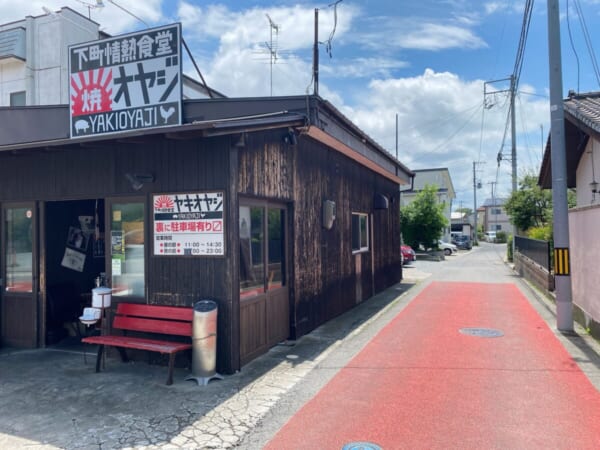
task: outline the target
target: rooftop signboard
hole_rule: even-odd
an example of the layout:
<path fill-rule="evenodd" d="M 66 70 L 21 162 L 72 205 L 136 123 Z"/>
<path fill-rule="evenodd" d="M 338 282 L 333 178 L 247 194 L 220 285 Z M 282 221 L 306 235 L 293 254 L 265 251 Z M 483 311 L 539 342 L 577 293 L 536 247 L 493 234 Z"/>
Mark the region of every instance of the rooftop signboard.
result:
<path fill-rule="evenodd" d="M 182 121 L 181 26 L 179 23 L 76 45 L 69 46 L 70 114 L 70 137 L 75 138 L 118 133 L 141 129 L 180 125 Z"/>

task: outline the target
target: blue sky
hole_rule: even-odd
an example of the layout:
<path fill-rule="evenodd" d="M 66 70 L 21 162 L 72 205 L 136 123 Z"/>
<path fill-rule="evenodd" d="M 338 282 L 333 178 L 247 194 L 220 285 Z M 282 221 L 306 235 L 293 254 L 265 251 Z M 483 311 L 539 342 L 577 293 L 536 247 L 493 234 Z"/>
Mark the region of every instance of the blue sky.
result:
<path fill-rule="evenodd" d="M 399 126 L 398 147 L 399 159 L 411 169 L 448 167 L 457 195 L 454 206 L 473 207 L 473 161 L 479 161 L 477 177 L 483 187 L 477 191 L 478 205 L 490 196 L 494 185 L 498 196 L 508 196 L 511 186 L 511 163 L 507 159 L 497 166 L 496 157 L 499 151 L 510 158 L 510 141 L 502 146 L 507 114 L 507 94 L 487 95 L 488 108 L 484 108 L 483 82 L 509 77 L 513 70 L 524 11 L 524 0 L 362 0 L 344 0 L 337 5 L 337 19 L 329 57 L 324 44 L 320 45 L 320 95 L 330 101 L 375 140 L 395 155 L 395 122 L 397 113 Z M 312 91 L 311 79 L 314 9 L 319 8 L 319 39 L 325 42 L 334 28 L 334 8 L 327 2 L 274 0 L 244 1 L 104 0 L 105 8 L 90 8 L 89 14 L 107 33 L 116 34 L 143 29 L 144 25 L 115 6 L 120 5 L 152 26 L 179 21 L 183 23 L 183 34 L 208 84 L 228 96 L 262 96 L 275 95 L 299 95 Z M 549 131 L 547 26 L 546 1 L 539 1 L 534 5 L 517 99 L 517 156 L 519 176 L 539 169 L 543 144 Z M 575 6 L 579 6 L 591 37 L 592 45 L 600 43 L 600 0 L 560 1 L 564 93 L 571 89 L 581 92 L 600 91 Z M 35 0 L 27 2 L 0 0 L 0 13 L 5 22 L 43 13 L 42 6 L 55 10 L 65 5 L 88 16 L 88 8 L 78 0 Z M 267 44 L 271 45 L 271 28 L 267 14 L 277 27 L 273 42 L 277 58 L 271 69 Z M 196 75 L 189 61 L 184 69 L 191 77 Z M 488 87 L 506 87 L 499 83 Z M 573 43 L 569 38 L 570 25 Z"/>

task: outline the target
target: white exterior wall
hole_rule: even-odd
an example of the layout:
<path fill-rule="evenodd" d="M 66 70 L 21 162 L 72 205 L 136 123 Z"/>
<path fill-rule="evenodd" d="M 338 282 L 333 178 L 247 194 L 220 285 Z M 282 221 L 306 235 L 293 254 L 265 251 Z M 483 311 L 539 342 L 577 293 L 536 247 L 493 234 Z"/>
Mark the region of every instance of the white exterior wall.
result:
<path fill-rule="evenodd" d="M 591 189 L 590 183 L 595 180 L 598 184 L 598 188 L 600 191 L 600 143 L 591 138 L 588 142 L 579 162 L 576 173 L 576 198 L 578 207 L 594 204 L 600 204 L 600 193 L 593 193 Z M 592 158 L 592 149 L 594 153 Z"/>
<path fill-rule="evenodd" d="M 10 94 L 15 92 L 26 91 L 25 73 L 25 63 L 23 62 L 12 59 L 0 63 L 0 106 L 10 106 Z"/>
<path fill-rule="evenodd" d="M 586 207 L 571 209 L 569 213 L 569 228 L 571 276 L 572 280 L 572 294 L 573 302 L 595 321 L 600 323 L 600 277 L 598 277 L 598 255 L 600 255 L 600 240 L 595 238 L 600 220 L 600 204 Z"/>
<path fill-rule="evenodd" d="M 10 92 L 26 91 L 26 105 L 40 105 L 69 104 L 68 67 L 68 45 L 99 39 L 98 25 L 66 7 L 53 15 L 45 15 L 34 17 L 28 17 L 22 21 L 0 26 L 0 30 L 18 27 L 23 27 L 26 31 L 26 61 L 11 59 L 0 65 L 0 106 L 10 106 Z"/>

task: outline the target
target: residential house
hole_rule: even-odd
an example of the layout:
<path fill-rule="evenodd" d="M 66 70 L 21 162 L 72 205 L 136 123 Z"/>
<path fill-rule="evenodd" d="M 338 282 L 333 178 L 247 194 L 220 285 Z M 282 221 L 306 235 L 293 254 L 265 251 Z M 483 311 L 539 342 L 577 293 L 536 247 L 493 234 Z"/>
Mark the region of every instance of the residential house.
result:
<path fill-rule="evenodd" d="M 27 16 L 25 19 L 0 25 L 0 106 L 23 106 L 69 104 L 68 57 L 68 46 L 75 44 L 105 38 L 109 35 L 99 30 L 100 25 L 66 6 L 57 11 L 37 16 Z M 198 82 L 189 76 L 183 75 L 183 99 L 206 98 L 222 98 L 224 95 Z"/>
<path fill-rule="evenodd" d="M 576 317 L 587 327 L 591 328 L 596 336 L 600 335 L 600 278 L 597 273 L 598 257 L 600 253 L 600 240 L 595 238 L 600 222 L 600 92 L 578 94 L 571 93 L 564 102 L 567 187 L 576 190 L 576 207 L 569 210 L 569 228 L 570 268 L 573 304 L 576 308 Z M 540 171 L 539 182 L 541 187 L 550 189 L 552 185 L 551 141 L 549 137 Z"/>
<path fill-rule="evenodd" d="M 487 198 L 481 206 L 484 210 L 483 221 L 483 225 L 484 233 L 488 231 L 502 231 L 510 233 L 512 229 L 512 225 L 504 207 L 506 199 L 502 198 Z"/>
<path fill-rule="evenodd" d="M 473 239 L 473 222 L 472 224 L 473 216 L 472 214 L 469 215 L 463 212 L 456 211 L 451 213 L 451 232 L 458 232 L 464 235 L 469 236 L 472 241 Z"/>
<path fill-rule="evenodd" d="M 406 206 L 416 199 L 417 194 L 423 190 L 425 186 L 432 185 L 437 186 L 437 195 L 438 203 L 443 204 L 443 212 L 449 225 L 443 229 L 442 240 L 450 241 L 452 202 L 456 197 L 456 195 L 448 168 L 434 168 L 428 169 L 414 170 L 414 179 L 411 189 L 402 191 L 401 202 L 401 207 Z"/>

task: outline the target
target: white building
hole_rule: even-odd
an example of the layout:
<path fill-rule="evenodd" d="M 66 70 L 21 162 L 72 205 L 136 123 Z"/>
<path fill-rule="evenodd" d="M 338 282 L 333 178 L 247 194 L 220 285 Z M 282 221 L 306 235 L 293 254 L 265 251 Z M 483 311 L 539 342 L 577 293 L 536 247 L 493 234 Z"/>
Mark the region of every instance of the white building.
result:
<path fill-rule="evenodd" d="M 55 12 L 51 12 L 38 16 L 28 16 L 22 20 L 0 25 L 0 106 L 21 106 L 69 104 L 68 68 L 68 49 L 69 45 L 110 37 L 100 30 L 100 25 L 66 6 Z M 206 87 L 188 76 L 184 76 L 183 85 L 183 98 L 193 98 L 224 97 L 224 95 Z"/>
<path fill-rule="evenodd" d="M 450 240 L 450 231 L 452 203 L 456 196 L 449 170 L 446 168 L 437 168 L 433 169 L 413 170 L 415 175 L 412 188 L 406 191 L 402 190 L 401 201 L 401 207 L 407 206 L 414 200 L 419 192 L 423 190 L 426 185 L 434 185 L 438 188 L 437 195 L 438 203 L 444 204 L 444 215 L 447 219 L 448 225 L 443 231 L 442 239 L 449 242 Z"/>

